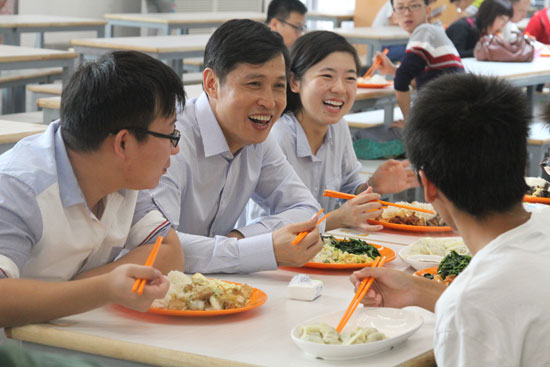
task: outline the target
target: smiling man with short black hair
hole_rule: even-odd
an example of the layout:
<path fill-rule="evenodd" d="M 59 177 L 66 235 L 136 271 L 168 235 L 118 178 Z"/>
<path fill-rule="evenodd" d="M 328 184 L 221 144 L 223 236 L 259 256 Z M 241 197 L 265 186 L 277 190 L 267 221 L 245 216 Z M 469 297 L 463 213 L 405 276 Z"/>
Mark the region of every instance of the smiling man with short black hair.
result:
<path fill-rule="evenodd" d="M 318 203 L 287 161 L 274 138 L 268 134 L 286 106 L 288 52 L 280 35 L 270 30 L 265 24 L 248 20 L 233 20 L 225 23 L 212 34 L 205 49 L 203 80 L 204 94 L 187 102 L 184 111 L 179 114 L 177 125 L 182 134 L 181 152 L 172 158 L 172 164 L 152 195 L 155 204 L 176 227 L 186 255 L 186 272 L 250 272 L 276 269 L 279 265 L 300 266 L 312 258 L 321 248 L 322 243 L 313 217 L 319 208 Z M 239 217 L 250 198 L 264 208 L 268 215 L 247 226 L 236 228 Z M 303 231 L 313 231 L 299 244 L 292 247 L 291 242 L 296 234 Z"/>

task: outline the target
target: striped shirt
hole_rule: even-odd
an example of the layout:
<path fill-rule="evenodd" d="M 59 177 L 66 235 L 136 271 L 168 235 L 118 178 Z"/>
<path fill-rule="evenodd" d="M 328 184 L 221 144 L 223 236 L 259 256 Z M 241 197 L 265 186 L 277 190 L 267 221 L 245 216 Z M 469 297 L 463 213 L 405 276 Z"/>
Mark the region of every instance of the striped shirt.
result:
<path fill-rule="evenodd" d="M 449 72 L 463 72 L 464 68 L 460 57 L 455 47 L 446 34 L 444 29 L 440 26 L 426 23 L 417 27 L 413 32 L 407 45 L 405 57 L 396 72 L 394 83 L 395 89 L 399 91 L 408 91 L 411 80 L 416 79 L 416 88 L 421 89 L 422 85 L 444 73 Z"/>

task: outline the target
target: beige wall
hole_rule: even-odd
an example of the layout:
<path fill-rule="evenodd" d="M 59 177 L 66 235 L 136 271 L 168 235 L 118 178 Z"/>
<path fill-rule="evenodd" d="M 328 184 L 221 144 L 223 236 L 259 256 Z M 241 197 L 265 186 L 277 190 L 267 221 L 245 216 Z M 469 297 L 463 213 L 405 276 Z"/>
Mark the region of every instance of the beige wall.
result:
<path fill-rule="evenodd" d="M 380 9 L 388 0 L 356 0 L 355 5 L 355 9 L 354 22 L 356 27 L 363 27 L 370 26 L 377 14 Z"/>

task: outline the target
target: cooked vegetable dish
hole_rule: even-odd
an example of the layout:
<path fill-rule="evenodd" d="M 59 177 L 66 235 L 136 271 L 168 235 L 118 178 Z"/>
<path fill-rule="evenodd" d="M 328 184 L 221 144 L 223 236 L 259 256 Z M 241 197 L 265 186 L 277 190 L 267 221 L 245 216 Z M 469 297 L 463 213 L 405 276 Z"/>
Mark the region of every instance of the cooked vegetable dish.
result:
<path fill-rule="evenodd" d="M 322 250 L 314 257 L 313 262 L 339 264 L 349 264 L 368 263 L 373 261 L 377 257 L 381 256 L 377 248 L 374 246 L 364 241 L 357 239 L 350 239 L 338 240 L 331 236 L 326 236 L 324 239 L 324 244 Z"/>
<path fill-rule="evenodd" d="M 456 277 L 459 274 L 467 267 L 471 260 L 471 255 L 460 255 L 455 251 L 451 251 L 451 253 L 444 257 L 440 264 L 436 275 L 428 274 L 424 274 L 425 278 L 431 279 L 448 284 L 450 284 Z"/>

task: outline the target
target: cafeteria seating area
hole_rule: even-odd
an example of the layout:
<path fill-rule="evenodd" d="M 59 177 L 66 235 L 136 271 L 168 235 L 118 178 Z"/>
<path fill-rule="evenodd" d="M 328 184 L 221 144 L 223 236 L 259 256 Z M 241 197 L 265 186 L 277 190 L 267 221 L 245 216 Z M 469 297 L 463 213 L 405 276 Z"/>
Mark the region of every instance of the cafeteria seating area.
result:
<path fill-rule="evenodd" d="M 187 104 L 173 113 L 178 122 L 169 126 L 173 130 L 151 131 L 156 119 L 142 135 L 164 144 L 168 138 L 169 156 L 165 148 L 151 149 L 134 159 L 132 169 L 118 171 L 133 178 L 150 166 L 162 184 L 116 188 L 125 201 L 131 195 L 126 193 L 141 189 L 136 205 L 150 199 L 150 213 L 138 218 L 138 210 L 125 213 L 125 219 L 113 220 L 113 229 L 125 221 L 130 233 L 109 235 L 107 201 L 101 196 L 97 207 L 90 207 L 78 186 L 81 175 L 55 166 L 59 181 L 50 194 L 39 194 L 37 187 L 24 186 L 14 192 L 32 192 L 37 201 L 22 203 L 19 211 L 16 196 L 0 187 L 0 298 L 10 297 L 1 284 L 22 277 L 45 282 L 76 283 L 85 268 L 92 278 L 104 276 L 90 268 L 90 262 L 101 260 L 107 277 L 116 271 L 114 264 L 126 255 L 132 259 L 127 262 L 154 267 L 155 256 L 164 264 L 163 249 L 168 241 L 182 242 L 185 267 L 173 270 L 185 272 L 190 278 L 178 278 L 186 286 L 179 294 L 170 288 L 175 301 L 191 283 L 193 273 L 205 273 L 198 281 L 207 284 L 208 302 L 219 302 L 214 299 L 222 292 L 217 278 L 232 286 L 248 285 L 251 292 L 243 306 L 169 309 L 156 303 L 139 311 L 129 305 L 140 297 L 133 289 L 126 305 L 100 301 L 93 307 L 74 309 L 59 301 L 59 316 L 53 319 L 0 325 L 0 366 L 436 366 L 439 345 L 433 343 L 440 326 L 437 310 L 418 305 L 370 308 L 356 305 L 367 295 L 381 292 L 378 280 L 367 276 L 363 282 L 353 283 L 354 273 L 366 267 L 381 267 L 432 280 L 450 253 L 467 257 L 474 265 L 476 253 L 453 224 L 425 224 L 384 221 L 383 216 L 368 220 L 369 229 L 341 225 L 330 228 L 339 214 L 334 213 L 374 190 L 373 178 L 399 172 L 409 180 L 398 189 L 385 191 L 361 210 L 419 214 L 416 219 L 437 213 L 429 201 L 429 187 L 420 185 L 424 168 L 408 164 L 403 131 L 423 90 L 415 88 L 418 80 L 404 93 L 398 82 L 401 60 L 407 60 L 412 31 L 400 27 L 397 11 L 402 17 L 420 17 L 418 8 L 430 7 L 426 22 L 446 28 L 466 15 L 467 8 L 483 1 L 464 0 L 295 0 L 307 8 L 303 24 L 291 17 L 299 11 L 276 17 L 276 27 L 266 21 L 271 0 L 0 0 L 0 185 L 29 178 L 25 174 L 3 179 L 16 159 L 7 155 L 26 147 L 30 155 L 44 145 L 47 139 L 38 140 L 38 134 L 48 134 L 61 120 L 63 102 L 68 100 L 63 88 L 75 82 L 72 76 L 85 65 L 100 62 L 105 55 L 116 51 L 136 51 L 159 61 L 182 82 Z M 308 108 L 287 111 L 278 123 L 297 127 L 285 138 L 281 129 L 270 131 L 267 141 L 272 149 L 246 151 L 252 161 L 263 155 L 281 155 L 277 171 L 273 167 L 272 180 L 286 179 L 308 187 L 315 201 L 315 210 L 303 218 L 300 205 L 307 200 L 296 191 L 296 212 L 286 218 L 264 209 L 261 215 L 254 211 L 254 204 L 287 205 L 292 213 L 293 205 L 271 184 L 272 196 L 261 198 L 256 190 L 243 209 L 238 201 L 248 187 L 238 182 L 256 173 L 245 170 L 231 177 L 239 158 L 227 136 L 254 131 L 254 138 L 243 139 L 240 157 L 247 145 L 260 146 L 258 138 L 266 120 L 250 113 L 246 119 L 254 128 L 238 124 L 216 136 L 211 123 L 221 119 L 216 109 L 199 130 L 179 125 L 204 104 L 213 104 L 209 75 L 216 74 L 215 67 L 205 69 L 204 58 L 210 38 L 231 19 L 247 19 L 266 24 L 279 34 L 288 47 L 282 28 L 298 37 L 306 37 L 311 31 L 332 31 L 354 47 L 360 68 L 353 72 L 353 89 L 347 80 L 333 90 L 354 90 L 351 97 L 325 97 L 323 118 L 341 108 L 349 108 L 336 125 L 343 126 L 343 139 L 335 129 L 321 139 L 315 151 L 309 131 L 299 120 Z M 550 45 L 539 41 L 531 62 L 480 61 L 475 57 L 458 57 L 462 73 L 506 81 L 525 97 L 530 117 L 526 144 L 525 178 L 550 181 Z M 33 230 L 42 235 L 61 236 L 60 242 L 85 236 L 94 237 L 89 232 L 75 233 L 82 223 L 71 225 L 70 218 L 84 214 L 106 243 L 124 238 L 119 244 L 79 250 L 91 253 L 73 267 L 61 248 L 35 237 Z M 298 226 L 290 252 L 320 228 L 323 250 L 296 266 L 279 261 L 275 242 L 288 226 Z M 384 334 L 381 341 L 331 346 L 328 340 L 335 335 L 320 330 L 319 322 L 335 327 L 341 322 L 346 333 L 353 327 L 374 328 Z M 330 243 L 357 241 L 375 250 L 368 260 L 320 258 L 339 246 Z M 532 17 L 543 9 L 550 9 L 550 0 L 518 0 L 527 3 L 526 16 L 515 24 L 524 33 Z M 335 166 L 337 170 L 353 165 L 353 172 L 314 173 L 311 186 L 300 172 L 307 160 L 311 167 Z M 289 81 L 290 89 L 298 99 L 303 95 L 311 71 L 323 58 L 306 67 L 308 70 Z M 72 185 L 78 190 L 54 209 L 44 210 L 45 201 Z M 550 198 L 526 195 L 523 203 L 526 211 L 547 210 Z M 102 165 L 88 173 L 99 188 L 113 182 Z M 211 215 L 203 233 L 190 233 L 179 229 Z M 328 153 L 335 161 L 327 163 L 320 158 L 326 146 L 345 145 L 344 153 Z M 131 274 L 137 288 L 140 278 L 147 294 L 161 279 L 147 283 L 145 273 Z M 341 183 L 351 175 L 362 182 L 361 190 L 346 191 Z M 253 99 L 241 89 L 231 94 L 246 109 Z M 276 265 L 264 270 L 235 265 L 240 260 Z M 130 231 L 148 220 L 163 219 L 154 230 Z M 72 165 L 76 155 L 59 151 L 59 143 L 49 149 Z M 230 225 L 230 232 L 216 233 L 230 213 L 239 219 Z M 369 71 L 382 79 L 382 83 L 354 81 Z M 68 280 L 57 277 L 57 267 L 75 268 Z M 217 86 L 223 91 L 232 81 L 230 68 Z M 47 227 L 60 222 L 55 216 L 66 213 L 68 228 Z M 43 276 L 25 266 L 50 268 L 53 276 Z M 43 217 L 39 223 L 22 224 L 26 215 Z M 335 208 L 322 213 L 323 202 L 317 199 L 317 193 Z M 163 210 L 162 204 L 181 201 L 181 208 Z M 491 331 L 479 336 L 479 345 L 491 342 Z M 153 168 L 151 162 L 159 153 L 168 157 Z M 298 224 L 311 219 L 319 207 L 321 210 L 310 227 Z M 49 251 L 53 254 L 43 262 L 30 260 Z M 98 301 L 108 291 L 89 286 L 89 292 L 98 292 Z M 399 71 L 383 74 L 387 60 Z M 307 324 L 322 341 L 307 338 Z M 118 138 L 121 128 L 108 132 L 106 139 Z M 75 201 L 82 201 L 80 211 L 68 211 Z M 204 197 L 193 196 L 193 190 L 210 190 Z M 37 176 L 49 169 L 36 162 Z M 259 246 L 266 242 L 274 244 L 270 253 Z M 221 151 L 217 161 L 208 161 L 209 155 Z M 286 86 L 268 95 L 286 94 Z M 21 249 L 11 247 L 21 235 Z M 263 217 L 275 216 L 278 227 Z M 280 167 L 295 166 L 292 175 Z M 37 296 L 42 294 L 40 283 L 34 285 Z M 345 48 L 333 54 L 351 55 Z M 178 195 L 165 194 L 175 186 Z M 328 66 L 322 73 L 338 73 Z M 169 277 L 173 287 L 179 274 Z M 352 337 L 335 334 L 339 341 Z M 550 360 L 540 361 L 540 366 L 550 365 Z M 320 82 L 311 91 L 325 88 Z M 257 237 L 257 248 L 248 240 Z M 284 146 L 298 156 L 290 157 Z M 187 153 L 189 161 L 177 160 Z M 194 260 L 204 268 L 190 266 Z M 406 108 L 403 107 L 403 95 L 407 96 Z M 484 0 L 507 3 L 511 0 Z M 293 46 L 290 46 L 290 58 L 293 58 Z"/>

